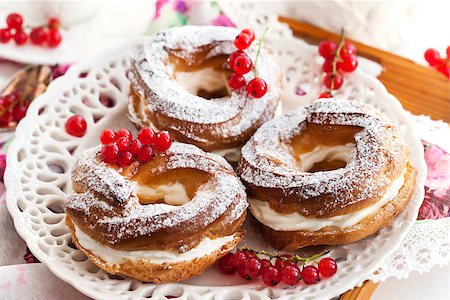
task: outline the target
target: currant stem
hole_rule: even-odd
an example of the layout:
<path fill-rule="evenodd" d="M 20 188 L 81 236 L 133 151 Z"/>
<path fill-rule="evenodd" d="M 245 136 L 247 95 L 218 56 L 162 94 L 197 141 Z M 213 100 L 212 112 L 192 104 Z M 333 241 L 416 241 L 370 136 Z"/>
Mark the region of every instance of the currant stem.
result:
<path fill-rule="evenodd" d="M 303 261 L 306 263 L 316 260 L 316 259 L 329 253 L 329 251 L 324 252 L 316 254 L 310 257 L 305 258 L 298 255 L 297 255 L 290 257 L 285 257 L 277 253 L 273 254 L 268 252 L 264 250 L 258 251 L 252 249 L 247 246 L 243 246 L 238 250 L 243 251 L 249 251 L 257 254 L 258 255 L 263 255 L 269 257 L 270 259 L 277 258 L 278 258 L 284 261 L 292 261 L 296 262 Z"/>
<path fill-rule="evenodd" d="M 256 78 L 258 77 L 257 68 L 256 70 L 258 59 L 260 54 L 261 48 L 262 43 L 264 42 L 265 36 L 268 30 L 268 27 L 266 27 L 264 32 L 259 40 L 258 44 L 258 48 L 255 60 L 253 66 L 254 77 Z"/>
<path fill-rule="evenodd" d="M 330 95 L 334 89 L 334 79 L 336 75 L 337 71 L 337 62 L 341 59 L 340 55 L 340 51 L 341 51 L 345 43 L 344 32 L 344 28 L 342 28 L 341 31 L 341 33 L 339 45 L 336 51 L 332 66 L 333 66 L 331 79 L 331 83 L 329 91 Z"/>

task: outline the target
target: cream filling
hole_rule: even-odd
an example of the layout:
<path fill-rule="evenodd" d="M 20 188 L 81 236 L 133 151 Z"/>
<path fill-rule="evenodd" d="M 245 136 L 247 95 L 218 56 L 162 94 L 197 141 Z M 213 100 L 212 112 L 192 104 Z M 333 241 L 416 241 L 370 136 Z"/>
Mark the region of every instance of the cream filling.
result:
<path fill-rule="evenodd" d="M 232 162 L 237 162 L 240 160 L 241 154 L 241 147 L 233 147 L 235 148 L 220 149 L 211 151 L 211 153 L 219 155 L 225 158 L 227 161 Z"/>
<path fill-rule="evenodd" d="M 197 95 L 199 90 L 203 89 L 209 92 L 215 91 L 227 86 L 227 80 L 224 74 L 215 70 L 210 67 L 191 72 L 175 72 L 174 75 L 175 80 L 187 91 L 193 95 Z"/>
<path fill-rule="evenodd" d="M 104 245 L 91 238 L 88 234 L 84 233 L 80 228 L 75 225 L 75 233 L 79 243 L 83 248 L 88 250 L 108 263 L 115 264 L 125 262 L 125 260 L 144 260 L 154 264 L 175 263 L 194 260 L 194 259 L 208 255 L 218 250 L 220 251 L 223 246 L 235 239 L 235 234 L 228 236 L 222 237 L 212 240 L 208 237 L 203 239 L 196 247 L 186 252 L 182 253 L 172 250 L 141 250 L 131 251 L 117 250 Z"/>
<path fill-rule="evenodd" d="M 326 160 L 338 160 L 342 161 L 347 162 L 351 159 L 351 153 L 355 146 L 351 143 L 343 145 L 331 146 L 318 146 L 311 151 L 303 154 L 299 155 L 301 167 L 306 171 L 310 170 L 314 164 Z"/>
<path fill-rule="evenodd" d="M 183 184 L 177 181 L 166 185 L 160 185 L 153 188 L 143 185 L 139 184 L 135 181 L 135 192 L 139 198 L 148 199 L 153 199 L 157 200 L 162 198 L 166 204 L 179 206 L 184 204 L 190 201 Z"/>
<path fill-rule="evenodd" d="M 298 230 L 315 231 L 328 226 L 332 226 L 340 228 L 344 228 L 355 225 L 365 218 L 374 214 L 379 209 L 385 205 L 397 196 L 399 191 L 404 184 L 405 178 L 405 172 L 395 180 L 391 184 L 382 198 L 374 204 L 357 212 L 343 215 L 326 218 L 305 217 L 297 213 L 286 214 L 282 214 L 275 211 L 270 207 L 269 202 L 256 199 L 249 198 L 250 210 L 254 217 L 263 224 L 277 231 L 294 231 Z"/>

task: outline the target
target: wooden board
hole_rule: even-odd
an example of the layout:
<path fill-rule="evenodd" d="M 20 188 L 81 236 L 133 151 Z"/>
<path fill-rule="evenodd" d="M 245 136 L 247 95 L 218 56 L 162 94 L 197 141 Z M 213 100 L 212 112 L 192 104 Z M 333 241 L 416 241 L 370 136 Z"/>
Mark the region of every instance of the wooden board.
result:
<path fill-rule="evenodd" d="M 421 114 L 428 115 L 433 119 L 438 119 L 450 122 L 450 81 L 444 75 L 429 67 L 420 65 L 410 60 L 383 50 L 372 47 L 350 39 L 348 40 L 354 43 L 357 48 L 357 55 L 367 58 L 380 64 L 383 68 L 382 73 L 377 77 L 386 87 L 388 91 L 400 100 L 404 108 L 415 114 Z M 283 17 L 279 17 L 280 21 L 288 24 L 293 31 L 295 35 L 305 40 L 310 43 L 318 43 L 323 40 L 328 39 L 339 42 L 339 35 L 329 32 L 315 26 Z"/>

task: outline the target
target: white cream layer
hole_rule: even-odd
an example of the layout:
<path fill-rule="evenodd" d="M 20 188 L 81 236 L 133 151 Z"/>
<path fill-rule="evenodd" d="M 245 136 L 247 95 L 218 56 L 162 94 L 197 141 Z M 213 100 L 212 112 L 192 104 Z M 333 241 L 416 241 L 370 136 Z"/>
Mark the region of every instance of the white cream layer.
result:
<path fill-rule="evenodd" d="M 316 162 L 317 163 L 326 160 L 330 161 L 334 160 L 338 160 L 346 162 L 350 160 L 352 150 L 354 149 L 355 145 L 350 143 L 344 145 L 328 146 L 318 146 L 311 151 L 303 154 L 299 155 L 301 167 L 306 171 L 310 170 Z"/>
<path fill-rule="evenodd" d="M 226 76 L 222 73 L 217 71 L 210 67 L 191 72 L 175 72 L 174 75 L 175 79 L 185 90 L 194 95 L 197 95 L 199 90 L 203 89 L 208 92 L 212 92 L 220 89 L 227 86 L 227 81 Z"/>
<path fill-rule="evenodd" d="M 165 185 L 160 185 L 153 188 L 144 185 L 138 184 L 136 181 L 135 191 L 139 198 L 148 199 L 156 198 L 163 199 L 165 204 L 172 205 L 182 205 L 190 201 L 190 200 L 183 185 L 180 182 L 176 181 L 172 183 Z"/>
<path fill-rule="evenodd" d="M 370 216 L 397 196 L 399 191 L 404 184 L 405 178 L 404 173 L 395 180 L 391 184 L 382 198 L 377 202 L 371 206 L 363 209 L 355 213 L 351 213 L 343 215 L 326 218 L 316 218 L 303 216 L 297 213 L 285 214 L 278 213 L 272 209 L 267 201 L 263 201 L 256 199 L 249 198 L 250 210 L 254 217 L 263 224 L 277 231 L 292 231 L 299 230 L 316 231 L 328 226 L 333 226 L 343 228 L 355 225 L 367 217 Z"/>
<path fill-rule="evenodd" d="M 172 263 L 176 263 L 186 261 L 190 261 L 203 256 L 210 254 L 215 251 L 220 249 L 235 238 L 234 235 L 222 237 L 212 240 L 208 238 L 203 239 L 195 248 L 183 253 L 179 253 L 175 251 L 165 250 L 147 250 L 127 251 L 117 250 L 101 244 L 93 239 L 79 228 L 75 225 L 75 231 L 78 242 L 82 247 L 90 251 L 96 256 L 100 257 L 108 263 L 115 264 L 123 262 L 126 260 L 144 260 L 155 264 Z"/>

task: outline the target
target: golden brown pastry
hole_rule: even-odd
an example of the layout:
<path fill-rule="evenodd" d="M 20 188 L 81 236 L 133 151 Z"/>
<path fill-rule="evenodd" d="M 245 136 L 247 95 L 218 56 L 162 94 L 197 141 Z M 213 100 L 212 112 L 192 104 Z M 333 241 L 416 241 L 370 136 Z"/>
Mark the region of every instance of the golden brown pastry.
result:
<path fill-rule="evenodd" d="M 163 31 L 141 45 L 132 61 L 129 77 L 131 84 L 129 113 L 132 121 L 139 127 L 148 126 L 169 131 L 175 140 L 196 145 L 206 151 L 214 151 L 223 156 L 235 153 L 251 137 L 258 127 L 273 117 L 281 96 L 281 70 L 268 49 L 262 47 L 256 68 L 258 75 L 267 82 L 268 90 L 264 96 L 256 99 L 248 96 L 245 88 L 230 90 L 227 84 L 227 78 L 232 73 L 227 64 L 227 57 L 236 49 L 233 42 L 240 31 L 234 28 L 211 26 L 184 26 Z M 249 57 L 254 60 L 257 52 L 257 43 L 253 43 L 246 51 Z M 249 81 L 255 75 L 251 72 L 244 76 Z"/>
<path fill-rule="evenodd" d="M 321 99 L 314 102 L 309 106 L 290 112 L 263 125 L 242 149 L 242 155 L 238 170 L 249 195 L 250 211 L 261 224 L 263 234 L 274 247 L 280 249 L 295 249 L 311 245 L 334 245 L 350 243 L 371 235 L 384 226 L 388 225 L 406 206 L 413 192 L 416 172 L 409 159 L 409 151 L 397 128 L 388 121 L 380 114 L 361 102 L 332 99 Z"/>
<path fill-rule="evenodd" d="M 130 166 L 124 168 L 104 163 L 101 157 L 99 146 L 84 151 L 72 170 L 72 180 L 75 193 L 69 197 L 65 206 L 67 224 L 71 231 L 74 243 L 99 267 L 112 274 L 122 274 L 144 281 L 155 282 L 180 281 L 202 273 L 209 266 L 236 246 L 245 232 L 241 227 L 246 215 L 247 202 L 244 188 L 231 167 L 222 157 L 205 152 L 194 146 L 175 142 L 168 151 L 157 156 L 148 163 L 133 162 Z"/>

